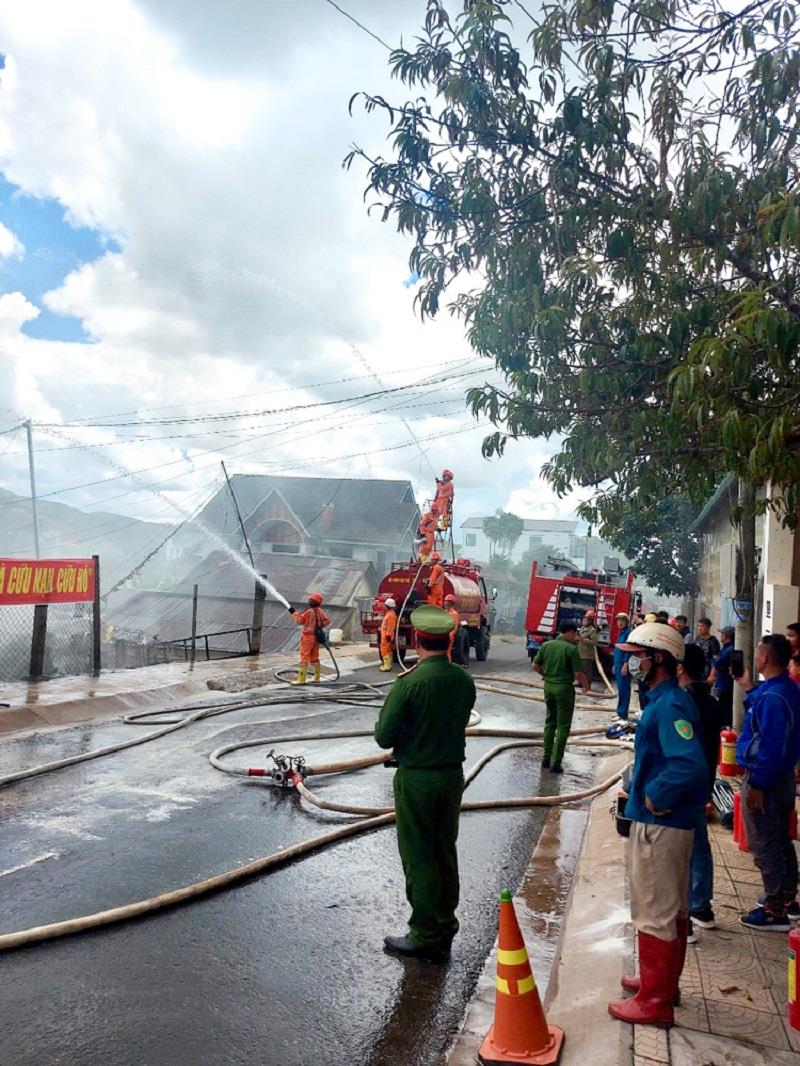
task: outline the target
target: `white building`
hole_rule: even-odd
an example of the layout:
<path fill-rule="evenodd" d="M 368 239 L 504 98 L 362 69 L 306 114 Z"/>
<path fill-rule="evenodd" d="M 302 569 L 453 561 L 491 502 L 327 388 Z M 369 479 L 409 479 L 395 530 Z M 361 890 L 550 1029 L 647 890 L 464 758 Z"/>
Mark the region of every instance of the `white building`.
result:
<path fill-rule="evenodd" d="M 576 553 L 576 537 L 577 521 L 552 519 L 523 519 L 523 534 L 514 546 L 511 555 L 511 561 L 516 563 L 520 561 L 525 552 L 542 544 L 549 545 L 558 550 L 567 558 L 573 559 Z M 488 562 L 491 556 L 490 542 L 483 529 L 484 517 L 470 517 L 461 524 L 461 539 L 465 555 L 479 561 Z"/>

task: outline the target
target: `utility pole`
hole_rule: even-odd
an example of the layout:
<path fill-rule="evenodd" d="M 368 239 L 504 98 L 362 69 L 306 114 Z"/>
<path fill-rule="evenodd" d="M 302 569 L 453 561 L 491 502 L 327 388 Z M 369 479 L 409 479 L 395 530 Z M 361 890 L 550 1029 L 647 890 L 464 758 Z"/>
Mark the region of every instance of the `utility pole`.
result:
<path fill-rule="evenodd" d="M 234 505 L 243 539 L 249 556 L 251 566 L 255 571 L 255 565 L 253 556 L 243 522 L 237 499 L 235 494 L 223 460 L 222 460 L 221 465 Z"/>
<path fill-rule="evenodd" d="M 735 648 L 743 653 L 745 664 L 752 673 L 754 666 L 754 633 L 753 620 L 756 582 L 755 565 L 755 486 L 740 477 L 738 484 L 738 495 L 737 504 L 739 512 L 738 538 L 736 554 L 736 597 L 733 602 L 736 618 Z M 743 691 L 739 685 L 734 685 L 733 726 L 737 732 L 741 732 L 744 716 Z"/>
<path fill-rule="evenodd" d="M 32 425 L 30 420 L 26 420 L 24 424 L 26 429 L 29 464 L 29 471 L 31 498 L 33 526 L 35 558 L 40 558 L 40 548 L 37 503 L 34 458 L 32 436 Z"/>
<path fill-rule="evenodd" d="M 34 608 L 33 626 L 29 672 L 30 680 L 35 681 L 41 679 L 44 669 L 44 660 L 46 640 L 48 608 L 46 604 L 37 604 Z M 40 559 L 40 547 L 33 445 L 31 420 L 27 419 L 24 424 L 26 429 L 29 464 L 29 471 L 31 498 L 35 557 Z"/>

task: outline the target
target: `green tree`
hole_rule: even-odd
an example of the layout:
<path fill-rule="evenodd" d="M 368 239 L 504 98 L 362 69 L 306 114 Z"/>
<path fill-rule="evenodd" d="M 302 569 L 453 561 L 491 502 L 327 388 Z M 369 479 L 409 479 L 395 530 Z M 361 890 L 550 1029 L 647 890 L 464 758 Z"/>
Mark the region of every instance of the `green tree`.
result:
<path fill-rule="evenodd" d="M 490 542 L 490 555 L 508 559 L 512 553 L 514 547 L 522 534 L 524 527 L 524 521 L 513 513 L 505 512 L 498 508 L 494 515 L 483 519 L 483 530 Z"/>
<path fill-rule="evenodd" d="M 533 562 L 545 563 L 551 558 L 564 558 L 563 551 L 551 545 L 542 543 L 535 545 L 524 552 L 519 562 L 513 565 L 512 573 L 516 580 L 526 586 L 530 579 L 530 575 Z"/>
<path fill-rule="evenodd" d="M 666 498 L 657 505 L 652 516 L 644 517 L 636 507 L 625 508 L 614 529 L 608 531 L 609 542 L 629 559 L 631 568 L 652 588 L 665 595 L 684 595 L 693 598 L 698 595 L 698 576 L 700 537 L 688 531 L 696 514 L 696 508 L 684 497 L 671 496 Z"/>
<path fill-rule="evenodd" d="M 412 239 L 411 267 L 422 278 L 417 303 L 423 316 L 436 314 L 448 292 L 476 351 L 491 359 L 505 375 L 504 387 L 485 386 L 469 394 L 473 412 L 488 415 L 498 430 L 484 441 L 485 455 L 501 454 L 509 438 L 555 436 L 561 443 L 542 473 L 560 494 L 580 485 L 593 491 L 579 513 L 610 535 L 632 508 L 654 525 L 661 500 L 675 492 L 698 504 L 726 470 L 757 485 L 769 480 L 786 488 L 771 501 L 791 523 L 799 502 L 800 312 L 800 208 L 797 161 L 800 42 L 796 9 L 788 0 L 753 0 L 732 11 L 719 0 L 567 0 L 533 13 L 517 0 L 468 0 L 453 19 L 438 0 L 429 0 L 423 32 L 415 48 L 392 52 L 392 70 L 412 95 L 403 104 L 364 94 L 365 108 L 389 116 L 392 157 L 375 159 L 356 147 L 345 162 L 361 157 L 368 164 L 368 193 L 376 196 L 383 217 Z"/>

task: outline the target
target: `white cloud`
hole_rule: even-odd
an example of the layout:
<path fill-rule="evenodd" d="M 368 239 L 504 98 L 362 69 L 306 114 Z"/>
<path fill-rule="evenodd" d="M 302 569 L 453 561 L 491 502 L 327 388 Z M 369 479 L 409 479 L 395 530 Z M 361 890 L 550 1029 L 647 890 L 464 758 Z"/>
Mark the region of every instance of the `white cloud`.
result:
<path fill-rule="evenodd" d="M 390 386 L 422 377 L 447 361 L 472 358 L 460 324 L 446 313 L 423 325 L 412 311 L 407 241 L 365 213 L 363 172 L 341 170 L 341 159 L 354 139 L 381 152 L 387 127 L 379 115 L 348 117 L 347 101 L 362 88 L 398 99 L 404 90 L 389 78 L 386 51 L 326 4 L 305 1 L 281 5 L 242 0 L 232 8 L 219 0 L 75 0 L 10 0 L 0 8 L 0 36 L 7 59 L 0 102 L 0 169 L 29 195 L 56 197 L 73 223 L 90 226 L 116 238 L 121 247 L 74 271 L 42 301 L 50 311 L 79 317 L 95 343 L 89 346 L 34 340 L 19 331 L 39 311 L 19 294 L 0 300 L 8 408 L 49 422 L 179 403 L 185 415 L 236 408 L 277 407 L 354 395 L 378 388 L 367 367 Z M 480 457 L 481 430 L 472 427 L 458 392 L 429 388 L 427 410 L 416 395 L 403 408 L 371 414 L 363 405 L 292 428 L 303 411 L 257 419 L 245 413 L 225 434 L 117 444 L 108 454 L 129 469 L 174 462 L 187 452 L 194 461 L 153 470 L 152 481 L 181 474 L 165 487 L 184 506 L 207 491 L 221 456 L 236 470 L 282 469 L 288 472 L 411 478 L 420 491 L 432 490 L 431 468 L 453 467 L 465 512 L 488 513 L 512 499 L 519 510 L 566 509 L 538 479 L 538 467 L 549 452 L 540 443 L 512 443 L 503 461 L 488 463 Z M 424 6 L 401 0 L 351 0 L 347 9 L 391 43 L 417 33 Z M 96 450 L 46 451 L 39 478 L 43 491 L 109 476 Z M 164 502 L 137 491 L 114 505 L 142 514 L 163 511 Z M 72 431 L 72 437 L 88 442 L 134 437 L 134 428 Z M 24 456 L 8 455 L 6 486 L 24 491 Z M 107 485 L 58 498 L 77 505 L 92 504 L 112 494 Z M 360 376 L 359 382 L 303 392 L 312 383 Z M 382 450 L 410 439 L 402 414 L 423 444 L 396 451 Z M 171 427 L 152 431 L 166 438 Z"/>
<path fill-rule="evenodd" d="M 15 257 L 21 257 L 24 253 L 24 246 L 17 236 L 0 221 L 0 260 Z"/>

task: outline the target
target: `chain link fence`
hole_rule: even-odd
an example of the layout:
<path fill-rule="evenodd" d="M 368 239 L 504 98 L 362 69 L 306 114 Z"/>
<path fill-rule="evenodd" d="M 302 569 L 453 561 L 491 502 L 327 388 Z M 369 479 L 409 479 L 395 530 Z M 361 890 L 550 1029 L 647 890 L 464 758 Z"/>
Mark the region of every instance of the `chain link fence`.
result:
<path fill-rule="evenodd" d="M 50 678 L 91 672 L 93 667 L 93 607 L 91 603 L 51 604 L 48 608 L 43 677 Z M 34 607 L 30 605 L 5 605 L 0 608 L 0 681 L 8 682 L 26 680 L 29 676 Z"/>

